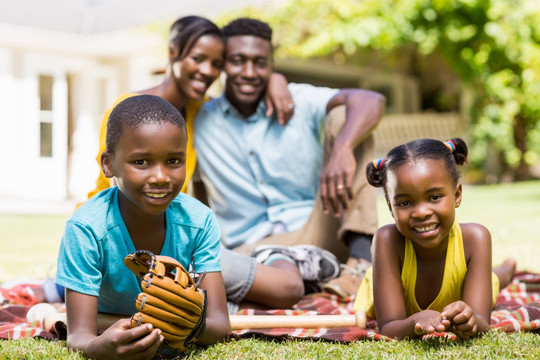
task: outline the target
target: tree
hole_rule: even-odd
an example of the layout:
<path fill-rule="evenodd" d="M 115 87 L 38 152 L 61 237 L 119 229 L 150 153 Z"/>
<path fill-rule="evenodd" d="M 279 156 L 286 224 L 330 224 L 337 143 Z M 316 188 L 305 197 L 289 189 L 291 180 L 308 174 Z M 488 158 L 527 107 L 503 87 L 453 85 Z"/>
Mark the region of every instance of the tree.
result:
<path fill-rule="evenodd" d="M 512 180 L 522 180 L 528 178 L 530 165 L 540 161 L 540 21 L 540 2 L 536 0 L 297 0 L 291 2 L 271 15 L 262 15 L 275 29 L 275 39 L 279 45 L 276 51 L 276 57 L 298 57 L 302 58 L 339 55 L 352 60 L 357 54 L 369 50 L 391 54 L 412 46 L 418 52 L 425 55 L 440 52 L 458 75 L 473 90 L 474 102 L 470 110 L 472 143 L 471 147 L 472 163 L 481 164 L 487 156 L 489 147 L 494 146 L 499 153 L 507 175 Z"/>

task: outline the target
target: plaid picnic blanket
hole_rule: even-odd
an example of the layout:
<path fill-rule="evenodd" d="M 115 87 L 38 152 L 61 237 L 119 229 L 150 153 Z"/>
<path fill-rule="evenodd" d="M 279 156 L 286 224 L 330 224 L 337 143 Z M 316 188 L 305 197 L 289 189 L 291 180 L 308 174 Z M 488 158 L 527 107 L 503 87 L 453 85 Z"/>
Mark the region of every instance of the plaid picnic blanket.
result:
<path fill-rule="evenodd" d="M 533 331 L 540 329 L 540 273 L 517 272 L 509 285 L 500 292 L 494 309 L 491 314 L 491 328 L 506 332 Z M 346 342 L 365 339 L 389 341 L 393 340 L 378 333 L 376 320 L 368 319 L 366 330 L 353 327 L 306 329 L 289 329 L 283 328 L 251 330 L 247 329 L 234 331 L 232 336 L 236 338 L 259 336 L 274 338 L 293 338 L 320 339 L 332 341 Z M 0 339 L 18 339 L 26 337 L 37 337 L 47 339 L 65 339 L 65 326 L 59 324 L 48 331 L 42 330 L 40 322 L 26 322 L 26 314 L 31 306 L 11 305 L 0 306 Z M 266 311 L 249 309 L 240 310 L 239 314 L 250 315 L 328 315 L 353 314 L 352 306 L 354 301 L 354 297 L 343 299 L 327 293 L 319 293 L 306 296 L 291 309 Z M 438 333 L 424 338 L 436 337 L 457 338 L 453 333 Z M 55 304 L 59 311 L 64 311 L 64 304 Z"/>
<path fill-rule="evenodd" d="M 497 299 L 495 307 L 491 314 L 490 325 L 492 329 L 506 332 L 531 331 L 540 329 L 540 273 L 517 272 L 512 281 L 506 288 L 502 289 Z M 391 339 L 378 333 L 376 320 L 368 319 L 366 329 L 351 327 L 308 329 L 289 329 L 285 328 L 242 330 L 233 331 L 233 336 L 237 338 L 257 336 L 263 336 L 279 338 L 308 338 L 342 342 L 366 339 L 391 341 Z M 266 311 L 246 309 L 240 311 L 239 314 L 248 315 L 325 315 L 354 314 L 352 307 L 355 297 L 340 299 L 336 296 L 325 293 L 319 293 L 306 296 L 290 310 L 276 310 Z M 435 337 L 444 337 L 450 339 L 457 339 L 456 335 L 451 333 L 438 333 L 424 336 L 424 339 Z"/>

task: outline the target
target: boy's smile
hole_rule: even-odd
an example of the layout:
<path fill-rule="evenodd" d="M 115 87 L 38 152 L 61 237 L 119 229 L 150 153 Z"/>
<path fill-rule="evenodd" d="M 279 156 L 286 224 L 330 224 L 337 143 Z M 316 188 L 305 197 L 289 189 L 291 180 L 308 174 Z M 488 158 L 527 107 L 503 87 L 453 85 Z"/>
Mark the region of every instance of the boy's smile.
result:
<path fill-rule="evenodd" d="M 144 124 L 134 128 L 126 127 L 116 147 L 114 155 L 110 156 L 109 165 L 120 191 L 120 196 L 128 200 L 122 210 L 133 211 L 141 211 L 149 215 L 154 215 L 163 213 L 172 201 L 180 192 L 185 180 L 185 170 L 187 137 L 185 131 L 177 126 L 167 122 L 157 124 Z"/>
<path fill-rule="evenodd" d="M 412 241 L 416 249 L 421 248 L 435 248 L 446 240 L 455 219 L 455 207 L 461 200 L 461 184 L 454 185 L 453 181 L 443 161 L 427 159 L 404 164 L 394 171 L 388 171 L 387 193 L 390 209 L 401 234 Z"/>

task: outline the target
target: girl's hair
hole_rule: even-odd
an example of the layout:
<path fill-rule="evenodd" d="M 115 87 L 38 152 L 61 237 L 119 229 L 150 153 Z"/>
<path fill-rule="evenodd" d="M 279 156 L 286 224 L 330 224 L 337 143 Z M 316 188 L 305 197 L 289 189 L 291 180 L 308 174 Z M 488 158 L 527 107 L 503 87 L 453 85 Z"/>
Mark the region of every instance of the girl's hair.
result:
<path fill-rule="evenodd" d="M 169 36 L 169 46 L 176 48 L 178 51 L 178 55 L 177 59 L 183 59 L 190 51 L 198 40 L 203 36 L 208 35 L 212 35 L 222 39 L 222 34 L 220 29 L 212 22 L 204 17 L 196 16 L 188 16 L 177 19 L 171 26 Z"/>
<path fill-rule="evenodd" d="M 389 151 L 386 157 L 374 160 L 366 165 L 366 174 L 368 182 L 373 186 L 386 188 L 387 174 L 387 170 L 394 170 L 407 163 L 422 159 L 443 160 L 447 169 L 456 185 L 460 175 L 456 165 L 463 165 L 467 159 L 468 151 L 466 143 L 460 138 L 453 138 L 445 142 L 433 139 L 422 139 L 411 141 L 403 145 L 398 146 Z"/>

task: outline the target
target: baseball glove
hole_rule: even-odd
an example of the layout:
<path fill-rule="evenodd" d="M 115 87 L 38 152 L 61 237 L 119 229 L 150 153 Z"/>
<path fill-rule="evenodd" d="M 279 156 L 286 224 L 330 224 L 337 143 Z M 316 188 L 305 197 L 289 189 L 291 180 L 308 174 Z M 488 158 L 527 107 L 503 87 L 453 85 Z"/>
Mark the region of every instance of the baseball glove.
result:
<path fill-rule="evenodd" d="M 136 297 L 136 307 L 139 312 L 130 317 L 132 327 L 149 323 L 162 331 L 166 345 L 181 352 L 185 351 L 192 343 L 196 342 L 205 329 L 205 323 L 207 302 L 205 290 L 199 288 L 185 268 L 177 261 L 171 257 L 157 255 L 145 250 L 140 250 L 125 257 L 124 264 L 141 279 L 142 292 Z"/>

